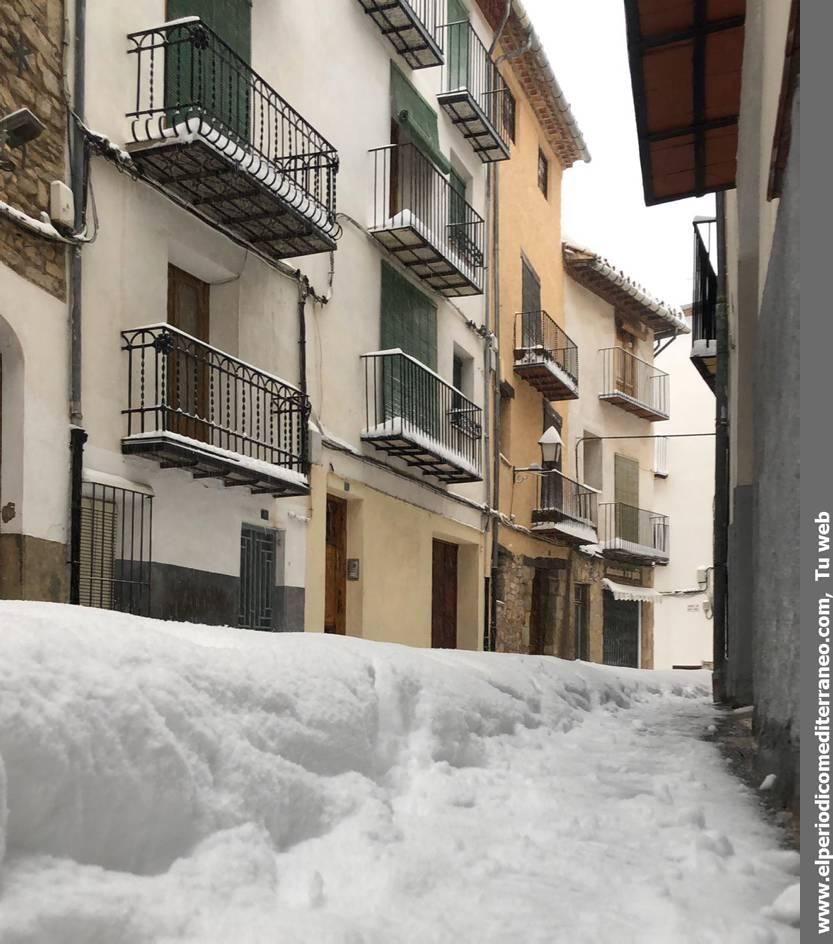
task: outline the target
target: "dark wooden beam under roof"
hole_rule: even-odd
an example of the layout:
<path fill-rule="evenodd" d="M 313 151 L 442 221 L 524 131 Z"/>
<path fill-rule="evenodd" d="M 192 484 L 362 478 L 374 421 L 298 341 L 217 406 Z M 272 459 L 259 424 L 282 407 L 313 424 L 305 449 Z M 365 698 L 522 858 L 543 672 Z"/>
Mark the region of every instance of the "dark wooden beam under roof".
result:
<path fill-rule="evenodd" d="M 629 58 L 646 205 L 651 205 L 731 188 L 735 185 L 737 130 L 740 96 L 745 10 L 745 0 L 624 0 L 625 4 Z"/>

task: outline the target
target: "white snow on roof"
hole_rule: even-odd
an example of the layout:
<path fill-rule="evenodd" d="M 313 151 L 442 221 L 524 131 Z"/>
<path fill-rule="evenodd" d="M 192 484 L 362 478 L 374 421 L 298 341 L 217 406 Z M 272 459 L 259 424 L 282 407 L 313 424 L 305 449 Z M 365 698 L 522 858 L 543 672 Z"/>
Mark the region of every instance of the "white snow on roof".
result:
<path fill-rule="evenodd" d="M 648 290 L 614 266 L 605 258 L 590 249 L 571 240 L 565 240 L 562 245 L 566 259 L 582 257 L 582 262 L 589 266 L 613 288 L 624 292 L 628 295 L 649 314 L 663 321 L 678 334 L 690 333 L 691 329 L 682 309 L 657 299 Z"/>

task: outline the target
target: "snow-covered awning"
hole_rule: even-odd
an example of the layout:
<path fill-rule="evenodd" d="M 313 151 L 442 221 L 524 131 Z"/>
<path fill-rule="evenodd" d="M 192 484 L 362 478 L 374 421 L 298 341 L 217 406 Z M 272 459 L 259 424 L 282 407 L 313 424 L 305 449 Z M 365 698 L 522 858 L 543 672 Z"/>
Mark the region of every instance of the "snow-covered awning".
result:
<path fill-rule="evenodd" d="M 615 599 L 620 600 L 643 602 L 661 602 L 661 594 L 653 588 L 647 587 L 642 587 L 620 584 L 613 581 L 608 578 L 604 578 L 602 582 L 604 588 L 612 593 Z"/>

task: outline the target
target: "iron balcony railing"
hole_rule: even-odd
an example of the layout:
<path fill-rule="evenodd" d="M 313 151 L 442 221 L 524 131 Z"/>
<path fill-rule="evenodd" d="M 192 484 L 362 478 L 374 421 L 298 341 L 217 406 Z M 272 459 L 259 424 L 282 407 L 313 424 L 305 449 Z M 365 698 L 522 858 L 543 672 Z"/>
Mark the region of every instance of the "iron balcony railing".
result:
<path fill-rule="evenodd" d="M 707 226 L 709 238 L 717 222 L 713 221 L 700 221 L 694 225 L 694 286 L 692 310 L 692 342 L 716 340 L 717 275 L 711 259 L 710 252 L 701 230 L 701 226 Z"/>
<path fill-rule="evenodd" d="M 533 363 L 547 360 L 557 365 L 578 385 L 578 347 L 544 310 L 515 313 L 514 352 L 516 362 Z"/>
<path fill-rule="evenodd" d="M 669 375 L 633 354 L 619 347 L 602 349 L 603 373 L 603 386 L 600 397 L 614 401 L 628 408 L 633 407 L 632 411 L 647 418 L 658 417 L 668 418 L 669 412 Z"/>
<path fill-rule="evenodd" d="M 215 348 L 169 325 L 153 325 L 122 332 L 122 348 L 128 356 L 128 406 L 122 412 L 127 418 L 127 439 L 166 435 L 197 448 L 229 453 L 272 465 L 304 476 L 308 475 L 308 424 L 310 405 L 306 395 L 286 382 Z"/>
<path fill-rule="evenodd" d="M 136 57 L 137 65 L 135 108 L 129 112 L 134 143 L 186 140 L 198 136 L 265 185 L 334 238 L 340 231 L 336 218 L 336 179 L 339 163 L 337 150 L 216 34 L 195 16 L 169 24 L 129 34 L 129 53 Z"/>
<path fill-rule="evenodd" d="M 558 470 L 553 469 L 543 471 L 538 478 L 538 492 L 535 518 L 540 521 L 566 518 L 595 528 L 597 523 L 598 499 L 598 491 L 571 479 Z"/>
<path fill-rule="evenodd" d="M 387 451 L 447 481 L 471 481 L 481 479 L 482 410 L 462 393 L 416 359 L 398 349 L 364 354 L 366 406 L 364 438 L 378 444 Z"/>
<path fill-rule="evenodd" d="M 654 559 L 668 558 L 669 549 L 669 516 L 638 508 L 621 502 L 609 502 L 599 504 L 600 523 L 600 541 L 605 550 L 618 551 L 637 558 Z"/>
<path fill-rule="evenodd" d="M 452 270 L 476 288 L 482 284 L 482 271 L 485 264 L 485 221 L 457 190 L 453 188 L 448 178 L 413 144 L 385 146 L 371 150 L 373 165 L 373 192 L 372 229 L 377 238 L 383 233 L 409 231 L 409 235 L 385 244 L 404 264 L 415 268 L 416 272 L 430 282 L 435 275 L 438 283 Z M 455 283 L 453 275 L 448 283 Z"/>
<path fill-rule="evenodd" d="M 446 23 L 442 28 L 445 60 L 443 67 L 441 103 L 465 136 L 472 139 L 471 144 L 482 159 L 487 161 L 504 159 L 509 156 L 509 134 L 506 125 L 507 111 L 505 104 L 507 88 L 497 66 L 469 20 Z M 452 93 L 465 92 L 473 111 L 460 102 L 455 104 Z"/>

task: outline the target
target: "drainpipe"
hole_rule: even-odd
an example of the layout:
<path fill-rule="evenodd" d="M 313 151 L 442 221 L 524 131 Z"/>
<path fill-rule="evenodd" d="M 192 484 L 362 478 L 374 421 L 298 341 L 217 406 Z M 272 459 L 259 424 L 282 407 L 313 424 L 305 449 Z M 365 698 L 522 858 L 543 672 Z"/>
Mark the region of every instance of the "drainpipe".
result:
<path fill-rule="evenodd" d="M 83 448 L 88 436 L 81 426 L 83 421 L 82 406 L 82 273 L 81 246 L 73 246 L 70 251 L 69 322 L 70 332 L 70 379 L 69 402 L 71 466 L 70 487 L 70 550 L 69 602 L 76 605 L 80 602 L 81 493 L 82 489 Z M 73 120 L 71 127 L 70 175 L 74 200 L 75 232 L 82 232 L 85 218 L 86 170 L 84 137 L 78 122 Z M 73 82 L 73 110 L 80 119 L 84 120 L 85 100 L 85 64 L 86 0 L 75 0 Z"/>
<path fill-rule="evenodd" d="M 493 270 L 490 276 L 493 281 L 493 320 L 491 331 L 496 340 L 495 349 L 495 366 L 492 378 L 491 398 L 493 406 L 492 426 L 493 448 L 492 486 L 490 499 L 492 535 L 492 541 L 490 613 L 490 649 L 495 651 L 497 636 L 498 603 L 496 590 L 499 567 L 499 521 L 497 517 L 500 499 L 500 447 L 501 439 L 500 410 L 500 293 L 499 188 L 499 174 L 495 173 L 493 178 L 492 197 L 492 264 Z"/>
<path fill-rule="evenodd" d="M 302 276 L 299 269 L 297 274 L 298 282 L 298 299 L 299 359 L 299 388 L 303 394 L 307 396 L 307 370 L 306 347 L 306 301 L 310 293 L 310 286 L 308 277 Z"/>
<path fill-rule="evenodd" d="M 714 584 L 713 644 L 714 651 L 713 694 L 716 701 L 724 701 L 726 696 L 726 654 L 729 629 L 727 625 L 728 601 L 728 539 L 730 506 L 729 495 L 729 460 L 730 452 L 729 429 L 729 342 L 726 261 L 726 227 L 725 194 L 721 192 L 716 195 L 718 267 L 716 310 L 716 332 L 717 354 L 715 385 L 715 481 L 713 570 Z"/>

